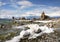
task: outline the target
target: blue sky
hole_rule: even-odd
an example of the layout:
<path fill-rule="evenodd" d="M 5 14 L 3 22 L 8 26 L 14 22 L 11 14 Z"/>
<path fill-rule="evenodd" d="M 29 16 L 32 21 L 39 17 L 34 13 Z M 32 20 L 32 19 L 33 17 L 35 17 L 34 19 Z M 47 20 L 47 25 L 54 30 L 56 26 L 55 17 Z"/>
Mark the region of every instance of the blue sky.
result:
<path fill-rule="evenodd" d="M 45 15 L 52 16 L 60 16 L 60 0 L 0 0 L 0 18 L 11 18 L 12 16 L 16 17 L 20 17 L 33 16 L 40 16 L 43 11 L 47 14 Z"/>

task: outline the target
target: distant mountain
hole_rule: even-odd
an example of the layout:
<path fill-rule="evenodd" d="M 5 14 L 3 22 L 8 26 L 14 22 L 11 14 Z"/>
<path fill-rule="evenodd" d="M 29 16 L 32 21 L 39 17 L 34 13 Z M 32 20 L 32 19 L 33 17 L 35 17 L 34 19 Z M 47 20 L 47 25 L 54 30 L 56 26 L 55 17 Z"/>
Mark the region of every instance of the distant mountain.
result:
<path fill-rule="evenodd" d="M 37 19 L 41 17 L 39 16 L 27 16 L 24 18 L 31 19 L 36 18 Z"/>
<path fill-rule="evenodd" d="M 12 19 L 4 18 L 0 18 L 0 20 L 10 20 Z"/>
<path fill-rule="evenodd" d="M 41 17 L 39 16 L 27 16 L 24 18 L 31 19 L 36 18 L 37 19 Z M 52 16 L 54 17 L 50 17 L 53 18 L 60 18 L 60 16 Z"/>
<path fill-rule="evenodd" d="M 39 16 L 25 16 L 26 19 L 31 19 L 36 18 L 37 19 L 41 17 Z M 0 20 L 11 20 L 11 18 L 0 18 Z M 54 17 L 50 17 L 53 18 L 60 18 L 60 16 L 52 16 Z M 21 18 L 19 17 L 14 17 L 17 18 Z"/>
<path fill-rule="evenodd" d="M 53 16 L 55 17 L 50 17 L 53 18 L 60 18 L 60 16 Z"/>

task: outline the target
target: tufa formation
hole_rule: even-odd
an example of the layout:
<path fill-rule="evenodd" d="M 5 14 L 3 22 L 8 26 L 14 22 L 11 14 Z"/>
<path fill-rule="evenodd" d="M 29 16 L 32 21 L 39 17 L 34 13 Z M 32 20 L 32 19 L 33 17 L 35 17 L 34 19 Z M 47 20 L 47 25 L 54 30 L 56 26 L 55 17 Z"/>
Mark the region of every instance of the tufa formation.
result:
<path fill-rule="evenodd" d="M 46 20 L 50 19 L 50 17 L 46 15 L 45 16 L 45 12 L 42 12 L 41 17 L 40 16 L 41 20 Z"/>

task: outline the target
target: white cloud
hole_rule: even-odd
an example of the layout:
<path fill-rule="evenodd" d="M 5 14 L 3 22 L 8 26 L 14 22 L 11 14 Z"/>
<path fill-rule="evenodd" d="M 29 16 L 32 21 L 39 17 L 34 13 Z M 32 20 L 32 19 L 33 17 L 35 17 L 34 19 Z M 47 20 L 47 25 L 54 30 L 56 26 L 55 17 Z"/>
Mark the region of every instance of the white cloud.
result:
<path fill-rule="evenodd" d="M 50 10 L 56 11 L 60 11 L 60 7 L 50 7 L 49 6 Z"/>
<path fill-rule="evenodd" d="M 28 6 L 20 6 L 20 9 L 23 9 L 27 7 Z"/>
<path fill-rule="evenodd" d="M 58 9 L 57 11 L 53 11 L 56 9 L 48 8 L 47 9 L 45 8 L 41 9 L 41 10 L 38 8 L 35 9 L 30 11 L 22 12 L 21 12 L 17 10 L 1 10 L 0 18 L 11 18 L 13 16 L 17 17 L 21 17 L 32 16 L 40 16 L 43 11 L 44 10 L 46 14 L 47 15 L 51 17 L 54 16 L 60 16 L 60 10 Z"/>
<path fill-rule="evenodd" d="M 28 7 L 33 6 L 33 3 L 27 0 L 22 0 L 18 1 L 14 0 L 10 0 L 10 3 L 9 3 L 11 7 L 13 7 L 20 10 L 21 9 L 23 9 Z"/>
<path fill-rule="evenodd" d="M 16 3 L 20 4 L 18 5 L 27 6 L 31 6 L 33 4 L 29 1 L 20 1 Z"/>
<path fill-rule="evenodd" d="M 47 11 L 47 15 L 52 17 L 53 16 L 60 16 L 60 7 L 48 7 Z"/>
<path fill-rule="evenodd" d="M 36 16 L 40 15 L 40 10 L 39 12 L 36 8 L 35 10 L 24 12 L 21 14 L 20 12 L 19 14 L 17 10 L 1 10 L 0 18 L 11 18 L 12 16 L 19 17 L 30 16 Z"/>
<path fill-rule="evenodd" d="M 41 10 L 36 9 L 34 10 L 28 11 L 20 15 L 23 17 L 30 16 L 40 16 L 41 14 Z"/>
<path fill-rule="evenodd" d="M 0 2 L 0 7 L 4 5 L 6 5 L 6 3 Z"/>
<path fill-rule="evenodd" d="M 33 6 L 33 3 L 29 1 L 25 0 L 17 2 L 18 6 L 19 4 L 21 9 L 28 7 Z"/>
<path fill-rule="evenodd" d="M 46 15 L 53 17 L 51 16 L 60 16 L 60 11 L 55 11 L 57 12 L 53 12 Z"/>
<path fill-rule="evenodd" d="M 9 0 L 11 1 L 10 5 L 15 8 L 19 9 L 23 9 L 29 7 L 36 6 L 34 7 L 38 6 L 36 7 L 45 6 L 47 5 L 40 5 L 42 4 L 38 5 L 33 3 L 28 0 L 22 0 L 18 1 L 14 0 Z"/>
<path fill-rule="evenodd" d="M 46 5 L 42 5 L 42 6 L 40 5 L 41 7 L 38 6 L 37 4 L 36 7 L 39 7 L 39 8 L 36 8 L 33 10 L 33 9 L 32 10 L 29 10 L 30 11 L 26 10 L 26 12 L 22 12 L 22 14 L 20 14 L 20 12 L 18 12 L 21 9 L 22 10 L 23 9 L 24 10 L 24 8 L 32 6 L 33 8 L 34 4 L 31 2 L 30 1 L 26 1 L 27 0 L 20 1 L 16 3 L 11 3 L 11 6 L 15 7 L 15 8 L 19 8 L 17 10 L 1 10 L 0 18 L 11 18 L 12 16 L 15 16 L 15 17 L 22 17 L 22 16 L 24 17 L 24 16 L 40 16 L 43 11 L 45 11 L 46 12 L 46 15 L 53 17 L 52 16 L 60 16 L 60 7 L 51 7 L 51 6 L 47 7 Z M 2 3 L 2 2 L 0 2 L 0 6 L 5 5 L 6 3 Z M 18 3 L 20 5 L 20 7 L 17 6 Z M 45 6 L 45 7 L 44 7 Z M 19 9 L 19 10 L 18 10 Z"/>
<path fill-rule="evenodd" d="M 0 18 L 10 18 L 14 16 L 17 17 L 21 16 L 19 15 L 17 10 L 1 10 L 0 14 Z"/>
<path fill-rule="evenodd" d="M 59 7 L 55 8 L 57 7 L 54 8 L 54 7 L 50 8 L 46 8 L 48 9 L 44 8 L 40 10 L 39 8 L 38 8 L 34 10 L 25 12 L 25 13 L 21 15 L 23 16 L 41 16 L 41 13 L 44 11 L 46 15 L 47 15 L 51 17 L 56 16 L 60 16 L 60 8 Z"/>

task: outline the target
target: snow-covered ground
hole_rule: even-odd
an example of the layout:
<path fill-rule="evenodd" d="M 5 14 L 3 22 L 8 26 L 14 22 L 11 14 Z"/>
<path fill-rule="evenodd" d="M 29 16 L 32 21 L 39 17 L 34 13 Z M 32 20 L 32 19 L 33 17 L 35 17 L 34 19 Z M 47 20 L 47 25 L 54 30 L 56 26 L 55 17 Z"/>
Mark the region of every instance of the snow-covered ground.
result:
<path fill-rule="evenodd" d="M 22 21 L 28 22 L 33 20 L 14 20 L 18 22 L 24 22 Z"/>
<path fill-rule="evenodd" d="M 50 28 L 49 29 L 46 25 L 44 26 L 40 26 L 37 24 L 27 24 L 29 25 L 24 25 L 25 27 L 29 27 L 30 29 L 25 30 L 23 29 L 20 33 L 20 35 L 16 36 L 10 40 L 9 40 L 5 42 L 19 42 L 22 37 L 23 39 L 25 35 L 26 38 L 27 35 L 29 40 L 30 39 L 35 38 L 42 35 L 42 34 L 47 33 L 48 34 L 49 33 L 53 33 L 54 31 L 54 29 Z M 35 33 L 39 31 L 37 30 L 41 30 L 41 32 L 37 33 Z M 21 26 L 20 25 L 20 27 L 21 27 Z M 19 27 L 18 26 L 18 28 L 19 28 Z M 28 36 L 28 35 L 29 35 L 30 36 Z"/>
<path fill-rule="evenodd" d="M 39 22 L 46 23 L 51 22 L 55 22 L 57 21 L 50 20 L 46 21 L 48 20 L 40 21 L 41 20 L 37 21 L 39 20 L 33 22 Z"/>

